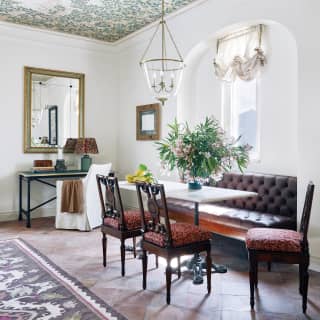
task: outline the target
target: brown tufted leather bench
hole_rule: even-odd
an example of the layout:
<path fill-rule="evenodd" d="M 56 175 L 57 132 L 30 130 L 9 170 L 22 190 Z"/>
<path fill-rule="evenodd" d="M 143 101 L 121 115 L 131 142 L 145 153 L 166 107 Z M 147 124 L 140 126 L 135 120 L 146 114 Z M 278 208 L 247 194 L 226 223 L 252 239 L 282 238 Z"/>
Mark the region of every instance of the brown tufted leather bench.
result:
<path fill-rule="evenodd" d="M 257 174 L 225 173 L 222 178 L 217 184 L 218 187 L 225 188 L 251 191 L 259 193 L 257 197 L 224 201 L 220 203 L 199 205 L 200 219 L 200 226 L 204 227 L 216 233 L 240 239 L 244 239 L 248 229 L 255 227 L 263 227 L 284 228 L 296 230 L 297 226 L 297 177 L 275 175 Z M 180 222 L 186 222 L 193 223 L 194 203 L 168 198 L 167 202 L 170 218 Z"/>

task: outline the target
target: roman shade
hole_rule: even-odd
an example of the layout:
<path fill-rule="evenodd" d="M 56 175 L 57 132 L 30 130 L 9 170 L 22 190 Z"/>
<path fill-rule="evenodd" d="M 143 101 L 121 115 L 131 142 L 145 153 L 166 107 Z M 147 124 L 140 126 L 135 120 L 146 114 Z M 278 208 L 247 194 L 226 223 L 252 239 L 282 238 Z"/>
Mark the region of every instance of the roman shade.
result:
<path fill-rule="evenodd" d="M 252 26 L 240 29 L 234 32 L 228 34 L 222 37 L 217 40 L 217 52 L 214 61 L 214 67 L 215 73 L 218 79 L 229 82 L 234 81 L 238 77 L 242 80 L 249 81 L 255 78 L 260 69 L 266 64 L 266 58 L 263 49 L 263 45 L 262 41 L 263 37 L 263 33 L 265 29 L 264 25 L 259 24 L 259 25 Z"/>

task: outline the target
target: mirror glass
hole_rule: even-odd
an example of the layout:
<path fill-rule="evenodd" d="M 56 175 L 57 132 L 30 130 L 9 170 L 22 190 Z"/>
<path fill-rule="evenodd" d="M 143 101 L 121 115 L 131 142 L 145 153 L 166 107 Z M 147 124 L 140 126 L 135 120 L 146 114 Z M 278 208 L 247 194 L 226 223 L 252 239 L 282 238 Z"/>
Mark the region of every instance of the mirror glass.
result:
<path fill-rule="evenodd" d="M 76 138 L 83 137 L 84 133 L 83 122 L 83 111 L 84 107 L 83 102 L 84 74 L 80 74 L 67 72 L 25 67 L 25 152 L 56 152 L 57 146 L 63 146 L 68 138 Z"/>

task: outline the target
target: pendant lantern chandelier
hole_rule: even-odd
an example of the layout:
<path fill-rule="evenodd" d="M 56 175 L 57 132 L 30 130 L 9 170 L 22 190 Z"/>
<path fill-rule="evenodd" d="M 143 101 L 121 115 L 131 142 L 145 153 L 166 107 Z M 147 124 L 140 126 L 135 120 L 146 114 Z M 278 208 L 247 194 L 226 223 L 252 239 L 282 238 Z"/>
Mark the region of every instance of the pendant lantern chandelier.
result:
<path fill-rule="evenodd" d="M 165 13 L 164 4 L 164 0 L 162 0 L 162 12 L 161 19 L 144 53 L 140 62 L 140 66 L 143 68 L 149 88 L 156 99 L 160 101 L 164 105 L 168 98 L 177 94 L 182 77 L 184 67 L 185 67 L 183 59 L 168 27 L 164 18 Z M 156 37 L 160 30 L 161 36 L 161 57 L 148 58 L 148 54 L 152 49 Z M 175 53 L 168 56 L 167 51 L 171 50 Z"/>

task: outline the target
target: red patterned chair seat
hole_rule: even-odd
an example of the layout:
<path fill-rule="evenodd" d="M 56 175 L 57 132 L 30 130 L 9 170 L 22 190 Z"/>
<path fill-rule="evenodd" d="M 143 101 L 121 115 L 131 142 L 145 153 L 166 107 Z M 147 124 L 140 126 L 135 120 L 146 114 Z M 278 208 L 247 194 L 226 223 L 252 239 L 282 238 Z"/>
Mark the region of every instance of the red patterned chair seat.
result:
<path fill-rule="evenodd" d="M 140 211 L 136 211 L 130 210 L 124 212 L 124 217 L 127 229 L 130 230 L 138 229 L 142 227 L 141 220 L 141 215 Z M 105 218 L 104 219 L 104 225 L 107 225 L 113 227 L 117 229 L 119 228 L 119 219 L 115 218 L 107 217 Z M 146 213 L 146 217 L 151 220 L 151 216 L 150 213 Z"/>
<path fill-rule="evenodd" d="M 207 231 L 203 230 L 197 226 L 187 223 L 175 223 L 171 225 L 172 241 L 173 247 L 177 247 L 193 243 L 207 240 L 211 239 L 211 233 Z M 151 231 L 144 233 L 144 239 L 161 247 L 165 247 L 166 243 L 165 235 Z"/>
<path fill-rule="evenodd" d="M 247 232 L 246 241 L 246 245 L 248 249 L 268 251 L 294 252 L 301 252 L 301 243 L 302 237 L 300 233 L 292 230 L 282 229 L 258 228 L 252 228 Z"/>

